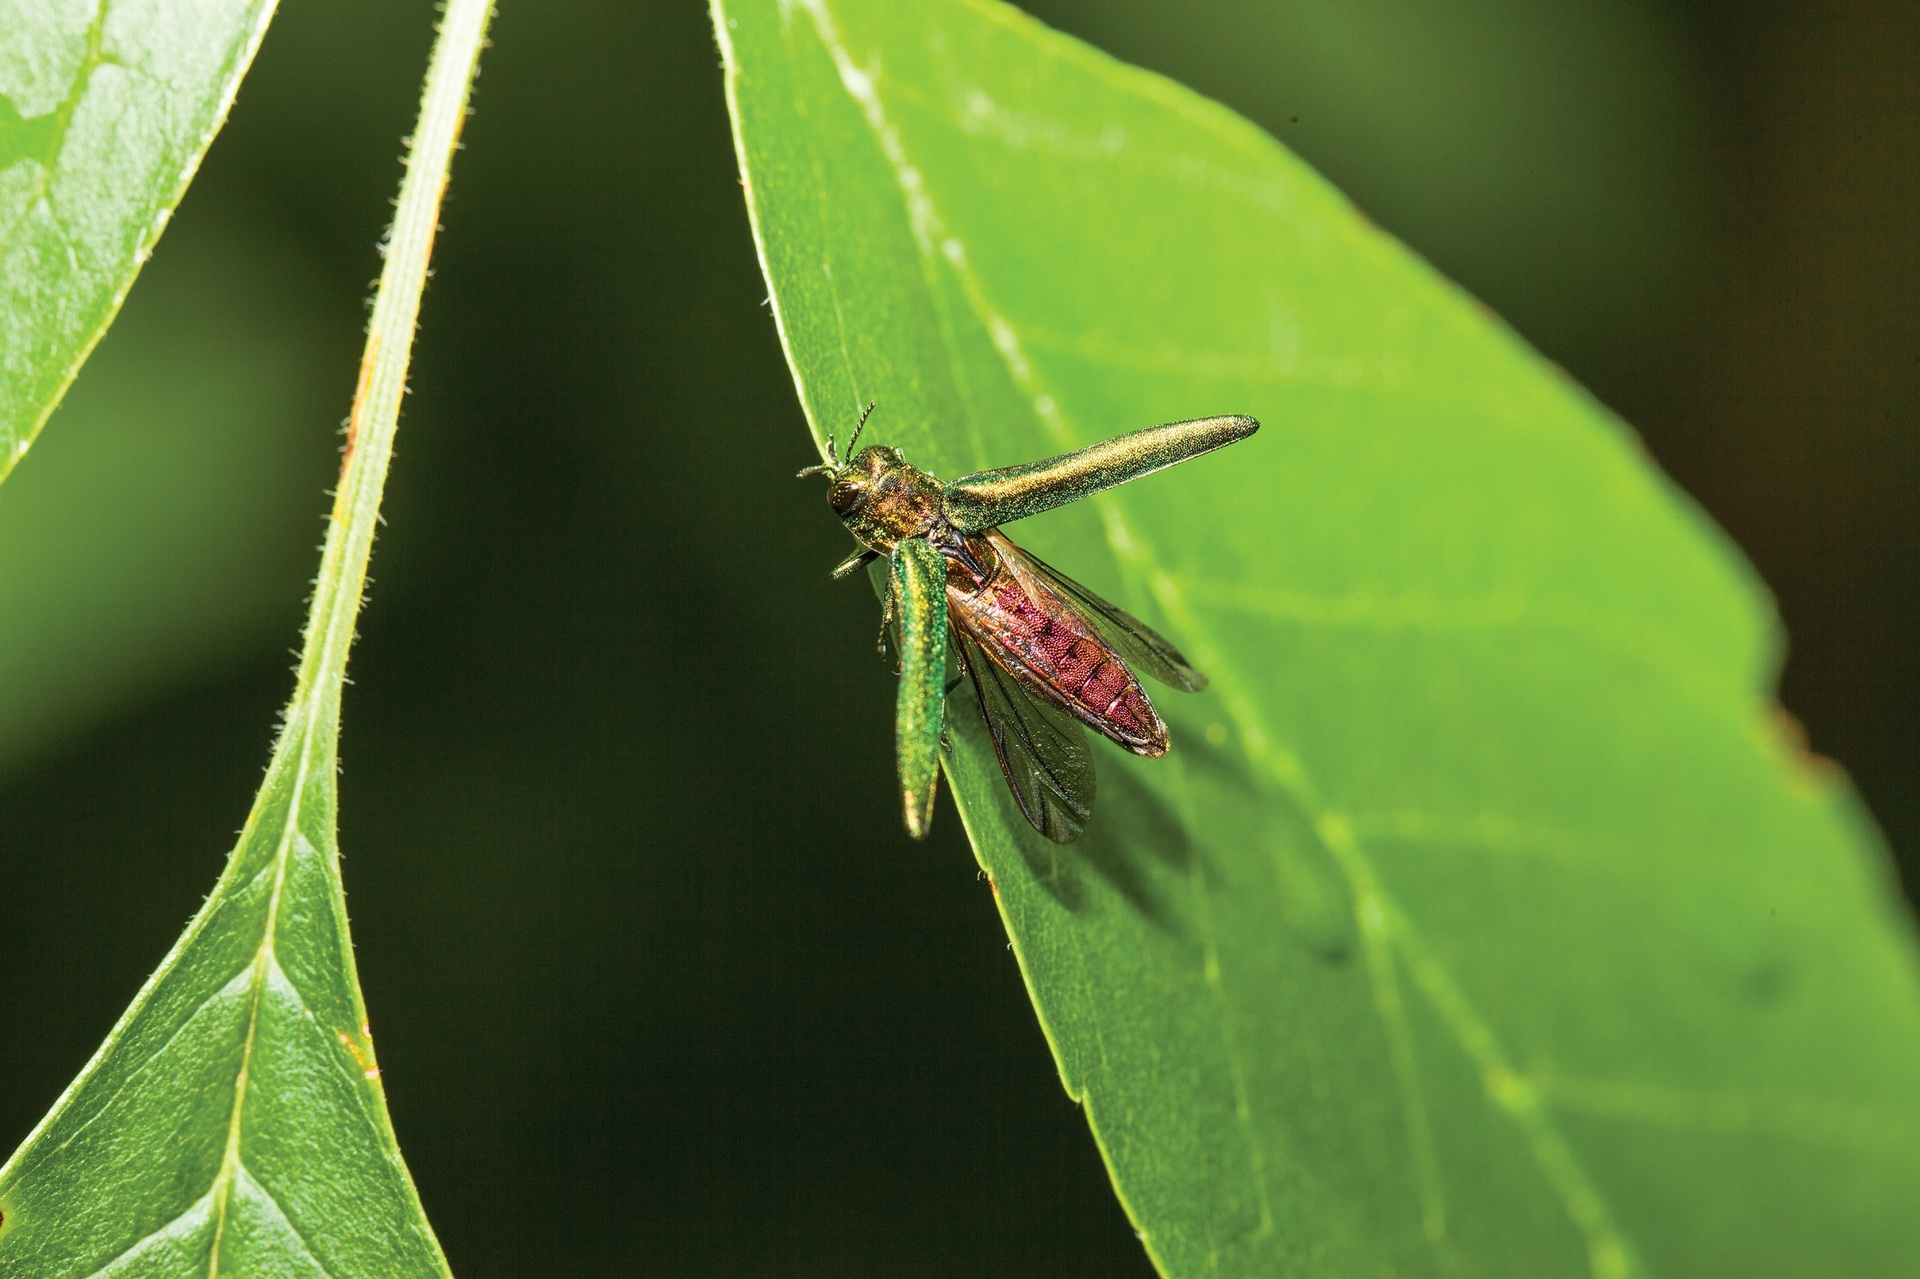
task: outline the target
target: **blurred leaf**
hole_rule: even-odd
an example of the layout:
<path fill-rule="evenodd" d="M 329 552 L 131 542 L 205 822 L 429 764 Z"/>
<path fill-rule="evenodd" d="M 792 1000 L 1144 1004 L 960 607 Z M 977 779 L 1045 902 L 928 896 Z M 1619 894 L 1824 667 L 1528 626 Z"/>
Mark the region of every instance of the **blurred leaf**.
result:
<path fill-rule="evenodd" d="M 1029 6 L 1043 19 L 1212 94 L 1269 129 L 1330 178 L 1365 211 L 1492 302 L 1532 340 L 1551 351 L 1579 354 L 1584 366 L 1626 358 L 1614 346 L 1630 341 L 1640 360 L 1660 358 L 1676 341 L 1707 259 L 1713 166 L 1701 50 L 1681 8 L 1632 0 L 1453 0 L 1442 6 L 1402 0 L 1305 0 L 1251 5 L 1242 0 L 1187 0 L 1174 22 L 1155 0 L 1039 0 Z"/>
<path fill-rule="evenodd" d="M 37 447 L 32 465 L 0 487 L 0 776 L 157 687 L 284 653 L 310 585 L 313 546 L 337 464 L 339 396 L 354 357 L 349 330 L 322 307 L 331 283 L 294 245 L 239 209 L 210 207 L 196 196 L 195 213 L 173 232 Z"/>
<path fill-rule="evenodd" d="M 211 896 L 81 1074 L 0 1171 L 0 1272 L 8 1276 L 193 1275 L 445 1276 L 449 1273 L 402 1160 L 386 1107 L 348 934 L 336 832 L 338 728 L 344 672 L 367 569 L 440 202 L 490 12 L 490 0 L 453 0 L 435 45 L 369 331 L 339 487 L 315 588 L 296 689 L 267 774 L 232 856 Z"/>
<path fill-rule="evenodd" d="M 1014 810 L 962 695 L 950 775 L 1070 1092 L 1083 1101 L 1124 1203 L 1169 1275 L 1887 1275 L 1920 1250 L 1910 1193 L 1920 1141 L 1920 1010 L 1911 942 L 1871 827 L 1833 766 L 1797 755 L 1767 702 L 1778 642 L 1765 594 L 1724 539 L 1649 466 L 1621 425 L 1272 141 L 1227 111 L 983 0 L 714 0 L 742 169 L 782 337 L 815 434 L 846 431 L 863 400 L 880 402 L 869 435 L 943 475 L 1026 460 L 1158 421 L 1244 411 L 1267 425 L 1251 442 L 1015 530 L 1051 561 L 1159 621 L 1215 683 L 1202 696 L 1160 695 L 1177 745 L 1161 762 L 1101 751 L 1101 799 L 1082 843 L 1058 849 L 1032 835 Z"/>
<path fill-rule="evenodd" d="M 269 0 L 0 0 L 0 324 L 0 478 L 4 478 L 30 444 L 117 310 L 223 120 L 275 8 Z"/>

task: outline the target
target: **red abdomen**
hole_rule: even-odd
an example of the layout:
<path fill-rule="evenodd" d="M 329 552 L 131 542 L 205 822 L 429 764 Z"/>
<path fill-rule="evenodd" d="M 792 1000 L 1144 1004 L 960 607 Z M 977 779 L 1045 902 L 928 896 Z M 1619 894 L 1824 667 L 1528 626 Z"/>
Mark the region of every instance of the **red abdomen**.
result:
<path fill-rule="evenodd" d="M 984 579 L 955 564 L 950 569 L 948 591 L 950 616 L 955 624 L 982 645 L 983 651 L 1033 692 L 1058 705 L 1090 727 L 1137 754 L 1156 757 L 1168 749 L 1168 732 L 1131 669 L 1111 648 L 1080 609 L 1023 565 L 1021 552 L 995 530 L 969 542 L 987 541 L 992 553 Z"/>

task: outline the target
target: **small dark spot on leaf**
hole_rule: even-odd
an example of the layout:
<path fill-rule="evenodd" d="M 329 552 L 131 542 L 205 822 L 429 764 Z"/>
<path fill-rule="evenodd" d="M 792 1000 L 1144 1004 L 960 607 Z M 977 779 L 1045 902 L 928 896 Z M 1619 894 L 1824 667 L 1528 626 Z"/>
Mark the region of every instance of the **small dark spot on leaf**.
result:
<path fill-rule="evenodd" d="M 1778 1002 L 1784 995 L 1791 982 L 1792 972 L 1788 964 L 1781 959 L 1769 959 L 1756 964 L 1744 974 L 1742 985 L 1746 994 L 1756 1003 L 1766 1005 Z"/>

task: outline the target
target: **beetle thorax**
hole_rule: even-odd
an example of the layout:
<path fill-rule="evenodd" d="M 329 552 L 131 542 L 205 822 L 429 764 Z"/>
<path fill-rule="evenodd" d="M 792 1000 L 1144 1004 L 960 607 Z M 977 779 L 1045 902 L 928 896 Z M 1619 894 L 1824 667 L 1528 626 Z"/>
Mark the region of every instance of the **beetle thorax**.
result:
<path fill-rule="evenodd" d="M 828 492 L 828 502 L 856 539 L 870 548 L 887 554 L 903 539 L 935 535 L 943 525 L 942 503 L 944 487 L 937 478 L 907 463 L 897 450 L 879 445 L 863 449 L 835 476 Z"/>

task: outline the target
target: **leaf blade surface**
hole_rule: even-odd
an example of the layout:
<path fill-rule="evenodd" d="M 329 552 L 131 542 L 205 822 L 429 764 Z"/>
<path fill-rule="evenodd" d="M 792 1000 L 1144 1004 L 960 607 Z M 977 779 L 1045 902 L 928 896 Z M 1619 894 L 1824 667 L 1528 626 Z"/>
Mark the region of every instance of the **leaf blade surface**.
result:
<path fill-rule="evenodd" d="M 27 450 L 116 312 L 223 121 L 274 11 L 274 0 L 216 3 L 202 0 L 0 0 L 0 27 L 7 47 L 0 54 L 0 480 Z"/>
<path fill-rule="evenodd" d="M 1167 1274 L 1880 1274 L 1920 1244 L 1898 1192 L 1920 1141 L 1920 1024 L 1911 939 L 1870 826 L 1833 769 L 1797 758 L 1768 710 L 1779 636 L 1764 590 L 1720 534 L 1648 464 L 1623 426 L 1264 135 L 1224 110 L 991 3 L 725 0 L 714 5 L 750 212 L 786 352 L 817 440 L 878 399 L 870 436 L 944 476 L 1023 462 L 1160 421 L 1248 412 L 1267 429 L 1234 449 L 1018 527 L 1047 559 L 1162 626 L 1214 684 L 1205 695 L 1159 697 L 1177 746 L 1158 764 L 1101 753 L 1101 802 L 1080 845 L 1054 850 L 1025 830 L 961 701 L 949 774 L 1070 1092 L 1083 1100 L 1124 1202 Z"/>

